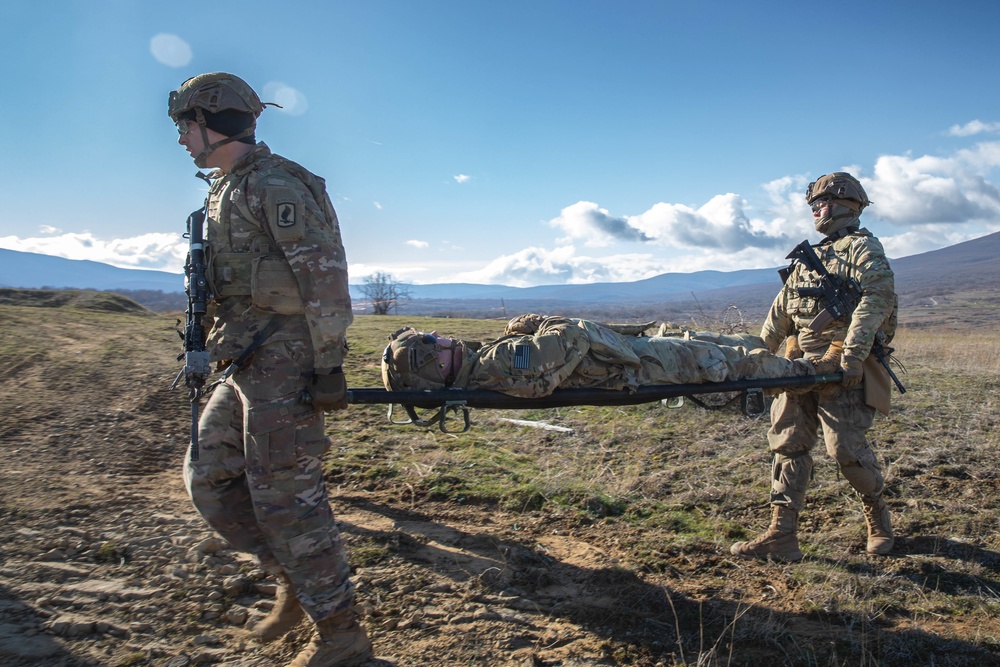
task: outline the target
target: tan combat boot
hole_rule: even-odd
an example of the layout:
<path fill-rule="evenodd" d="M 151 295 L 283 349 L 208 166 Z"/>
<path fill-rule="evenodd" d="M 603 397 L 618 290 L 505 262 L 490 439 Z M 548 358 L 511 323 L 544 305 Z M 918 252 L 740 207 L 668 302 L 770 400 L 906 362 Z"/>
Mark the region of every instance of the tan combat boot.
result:
<path fill-rule="evenodd" d="M 861 496 L 864 514 L 868 529 L 868 537 L 866 551 L 871 554 L 880 555 L 887 555 L 894 546 L 894 538 L 889 511 L 884 499 L 880 496 L 876 498 L 868 496 Z"/>
<path fill-rule="evenodd" d="M 828 348 L 822 356 L 811 360 L 815 369 L 816 375 L 823 375 L 836 373 L 841 371 L 841 361 L 843 354 L 843 341 L 834 340 L 830 344 Z"/>
<path fill-rule="evenodd" d="M 317 633 L 310 642 L 287 667 L 359 667 L 373 658 L 372 645 L 364 629 L 358 622 L 356 612 L 351 608 L 330 617 L 316 622 Z"/>
<path fill-rule="evenodd" d="M 733 555 L 745 558 L 756 558 L 795 562 L 801 560 L 803 556 L 798 544 L 797 535 L 797 527 L 798 511 L 784 506 L 772 506 L 772 522 L 767 531 L 750 541 L 734 543 L 730 550 Z"/>
<path fill-rule="evenodd" d="M 263 642 L 269 642 L 275 640 L 288 632 L 302 620 L 305 614 L 296 597 L 293 586 L 286 575 L 282 573 L 278 577 L 278 583 L 274 605 L 268 615 L 254 626 L 253 632 L 257 639 Z"/>

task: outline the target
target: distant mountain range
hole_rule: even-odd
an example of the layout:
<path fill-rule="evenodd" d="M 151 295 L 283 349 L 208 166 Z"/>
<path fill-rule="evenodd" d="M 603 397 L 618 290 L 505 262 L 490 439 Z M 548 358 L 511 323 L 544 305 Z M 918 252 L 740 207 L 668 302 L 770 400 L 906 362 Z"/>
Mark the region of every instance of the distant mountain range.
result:
<path fill-rule="evenodd" d="M 756 269 L 730 272 L 704 271 L 687 274 L 666 274 L 631 283 L 604 283 L 542 286 L 523 288 L 505 286 L 458 283 L 419 285 L 409 286 L 412 299 L 451 300 L 522 300 L 615 302 L 623 300 L 666 298 L 670 294 L 697 292 L 766 282 L 773 283 L 779 280 L 774 269 Z M 0 249 L 0 287 L 17 288 L 90 289 L 102 291 L 126 290 L 131 291 L 148 290 L 183 293 L 183 275 L 160 271 L 127 269 L 87 260 L 72 260 L 41 254 Z M 359 285 L 351 285 L 353 299 L 363 299 Z"/>
<path fill-rule="evenodd" d="M 128 290 L 156 290 L 166 292 L 184 292 L 183 275 L 160 271 L 127 269 L 87 260 L 73 260 L 41 254 L 0 249 L 0 287 L 20 288 L 89 289 L 101 291 Z"/>
<path fill-rule="evenodd" d="M 410 301 L 400 310 L 413 314 L 493 310 L 499 303 L 515 312 L 519 307 L 554 312 L 561 308 L 584 307 L 612 310 L 626 306 L 688 302 L 714 307 L 724 303 L 738 303 L 747 308 L 766 308 L 780 284 L 776 268 L 730 271 L 702 271 L 691 273 L 668 273 L 636 282 L 537 286 L 528 288 L 457 283 L 410 286 Z M 923 254 L 891 260 L 901 303 L 915 303 L 943 294 L 987 290 L 996 293 L 1000 284 L 1000 236 L 1000 232 Z M 0 249 L 0 287 L 19 288 L 63 288 L 126 292 L 157 291 L 167 294 L 183 292 L 183 275 L 168 272 L 124 269 L 92 261 L 66 259 L 40 254 Z M 360 305 L 364 300 L 358 285 L 351 285 L 352 298 Z"/>

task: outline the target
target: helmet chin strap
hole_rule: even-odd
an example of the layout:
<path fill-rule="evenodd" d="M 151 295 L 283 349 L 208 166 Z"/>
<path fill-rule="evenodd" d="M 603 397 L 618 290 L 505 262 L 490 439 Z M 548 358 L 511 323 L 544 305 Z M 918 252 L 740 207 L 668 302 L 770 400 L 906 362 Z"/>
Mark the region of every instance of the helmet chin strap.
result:
<path fill-rule="evenodd" d="M 201 107 L 195 107 L 196 121 L 199 126 L 204 147 L 202 151 L 194 158 L 195 165 L 200 168 L 208 168 L 207 159 L 210 154 L 223 145 L 233 142 L 245 137 L 250 136 L 255 132 L 253 126 L 235 135 L 223 139 L 214 143 L 210 144 L 207 132 L 207 126 Z"/>

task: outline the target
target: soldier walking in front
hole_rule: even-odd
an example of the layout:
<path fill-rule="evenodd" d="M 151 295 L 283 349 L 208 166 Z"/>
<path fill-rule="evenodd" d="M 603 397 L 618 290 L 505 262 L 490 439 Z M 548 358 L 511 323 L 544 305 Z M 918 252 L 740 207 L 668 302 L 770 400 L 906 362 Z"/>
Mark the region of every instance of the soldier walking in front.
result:
<path fill-rule="evenodd" d="M 858 299 L 852 310 L 818 328 L 815 323 L 828 304 L 815 294 L 822 275 L 797 262 L 792 265 L 783 286 L 773 302 L 760 335 L 773 353 L 785 343 L 786 357 L 840 359 L 843 384 L 779 394 L 772 405 L 768 442 L 773 456 L 771 482 L 772 521 L 768 529 L 754 539 L 732 545 L 731 552 L 740 557 L 798 561 L 803 557 L 798 540 L 798 520 L 814 470 L 811 453 L 820 433 L 829 454 L 860 498 L 868 530 L 866 552 L 883 556 L 892 550 L 894 538 L 889 511 L 883 498 L 884 476 L 866 435 L 877 411 L 889 414 L 889 373 L 870 352 L 876 341 L 887 345 L 895 332 L 897 305 L 893 273 L 880 242 L 866 229 L 860 226 L 859 215 L 870 202 L 860 182 L 845 171 L 825 175 L 809 185 L 805 196 L 812 209 L 816 230 L 825 236 L 814 248 L 827 273 L 858 287 Z"/>
<path fill-rule="evenodd" d="M 206 521 L 235 548 L 254 555 L 280 582 L 275 608 L 254 630 L 260 641 L 274 641 L 308 615 L 318 634 L 288 667 L 351 667 L 371 659 L 372 646 L 356 615 L 348 562 L 327 496 L 321 459 L 331 443 L 325 434 L 324 411 L 346 409 L 346 381 L 342 370 L 346 330 L 353 320 L 348 287 L 347 265 L 338 220 L 322 179 L 255 141 L 256 120 L 265 106 L 247 82 L 229 73 L 209 73 L 190 78 L 169 96 L 169 116 L 177 125 L 180 141 L 200 168 L 214 168 L 205 209 L 210 323 L 205 347 L 211 361 L 228 372 L 212 393 L 197 428 L 198 456 L 185 461 L 185 481 L 193 502 Z"/>

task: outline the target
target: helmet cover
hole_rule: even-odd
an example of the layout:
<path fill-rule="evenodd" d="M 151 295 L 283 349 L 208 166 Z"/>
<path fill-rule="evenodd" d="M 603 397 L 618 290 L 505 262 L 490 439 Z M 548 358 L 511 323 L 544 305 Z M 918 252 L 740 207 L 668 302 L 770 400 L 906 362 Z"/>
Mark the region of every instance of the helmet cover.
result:
<path fill-rule="evenodd" d="M 848 207 L 858 213 L 871 203 L 864 189 L 859 181 L 848 172 L 835 172 L 821 177 L 809 184 L 806 193 L 806 201 L 810 204 L 822 197 L 828 197 L 834 202 Z"/>
<path fill-rule="evenodd" d="M 264 107 L 257 93 L 242 79 L 234 75 L 222 72 L 214 72 L 199 75 L 188 79 L 177 90 L 170 93 L 168 104 L 168 114 L 175 123 L 179 121 L 182 115 L 191 110 L 197 108 L 213 113 L 229 110 L 252 114 L 254 118 L 258 118 Z"/>
<path fill-rule="evenodd" d="M 450 359 L 453 346 L 461 345 L 458 341 L 438 337 L 435 333 L 419 332 L 410 327 L 404 327 L 388 337 L 390 341 L 383 353 L 381 366 L 384 387 L 389 391 L 416 390 L 432 390 L 445 388 L 448 384 L 448 378 L 452 369 L 446 367 L 445 359 Z"/>

